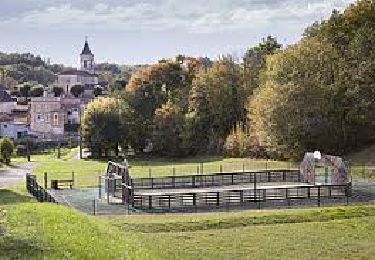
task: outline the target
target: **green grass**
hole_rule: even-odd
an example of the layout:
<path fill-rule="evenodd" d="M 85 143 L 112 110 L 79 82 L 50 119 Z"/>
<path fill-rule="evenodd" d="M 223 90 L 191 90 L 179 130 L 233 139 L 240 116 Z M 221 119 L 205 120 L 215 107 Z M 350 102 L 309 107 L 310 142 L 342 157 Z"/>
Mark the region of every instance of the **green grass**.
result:
<path fill-rule="evenodd" d="M 257 211 L 243 211 L 231 213 L 198 214 L 174 215 L 155 215 L 120 217 L 109 217 L 112 224 L 127 231 L 146 233 L 185 232 L 204 230 L 228 229 L 251 226 L 267 225 L 295 223 L 328 222 L 328 221 L 342 219 L 349 219 L 359 217 L 371 216 L 375 217 L 375 207 L 369 206 L 355 206 L 351 207 L 337 207 L 318 209 L 271 210 Z"/>
<path fill-rule="evenodd" d="M 192 232 L 158 233 L 150 234 L 143 234 L 142 238 L 153 250 L 161 253 L 162 258 L 177 259 L 370 259 L 374 257 L 375 251 L 375 217 L 365 217 L 345 220 L 335 220 L 327 222 L 298 223 L 277 225 L 255 226 L 227 229 L 207 230 Z"/>
<path fill-rule="evenodd" d="M 375 206 L 356 206 L 321 208 L 225 212 L 217 213 L 117 216 L 93 217 L 59 205 L 36 202 L 25 193 L 24 186 L 10 190 L 0 190 L 0 212 L 6 211 L 6 217 L 1 218 L 7 230 L 6 235 L 0 235 L 0 259 L 184 259 L 371 259 L 375 254 Z M 131 160 L 131 175 L 139 177 L 148 176 L 148 170 L 151 166 L 153 176 L 170 175 L 175 167 L 175 174 L 194 173 L 188 169 L 196 168 L 200 161 L 204 160 L 203 168 L 205 173 L 219 171 L 221 165 L 229 171 L 241 170 L 244 164 L 246 169 L 265 169 L 265 161 L 255 160 L 225 159 L 214 157 L 180 160 L 169 162 L 162 160 Z M 38 166 L 36 170 L 40 179 L 46 170 L 51 178 L 70 178 L 71 171 L 75 171 L 78 185 L 82 187 L 97 184 L 97 175 L 105 170 L 106 162 L 87 160 L 73 160 L 71 156 L 67 155 L 61 159 L 46 156 L 38 158 Z M 267 168 L 289 168 L 288 162 L 267 162 Z"/>
<path fill-rule="evenodd" d="M 0 190 L 0 208 L 7 210 L 6 227 L 7 231 L 4 235 L 0 235 L 0 259 L 122 259 L 149 259 L 149 254 L 147 249 L 140 247 L 137 241 L 131 241 L 125 234 L 115 227 L 100 219 L 88 216 L 65 207 L 56 204 L 42 203 L 37 203 L 18 191 Z"/>
<path fill-rule="evenodd" d="M 375 180 L 375 166 L 361 165 L 363 166 L 351 166 L 351 172 L 353 176 L 356 176 L 365 179 Z"/>
<path fill-rule="evenodd" d="M 21 188 L 17 190 L 0 190 L 0 208 L 6 209 L 7 233 L 0 236 L 0 259 L 174 259 L 345 259 L 371 259 L 375 253 L 375 206 L 356 206 L 310 209 L 256 211 L 245 211 L 230 213 L 180 214 L 135 216 L 99 217 L 89 216 L 56 204 L 38 203 L 31 199 Z"/>
<path fill-rule="evenodd" d="M 55 151 L 51 150 L 44 152 L 46 153 L 32 155 L 30 156 L 31 162 L 42 162 L 58 160 L 57 158 L 58 156 L 58 152 L 56 148 Z M 61 148 L 60 151 L 60 160 L 64 161 L 72 159 L 79 151 L 78 147 L 70 149 L 68 148 Z M 12 164 L 23 163 L 24 163 L 28 162 L 26 156 L 17 156 L 14 158 L 12 158 Z"/>
<path fill-rule="evenodd" d="M 203 171 L 204 174 L 209 173 L 218 172 L 222 169 L 223 172 L 230 172 L 247 170 L 268 169 L 283 169 L 296 168 L 296 163 L 265 160 L 242 159 L 232 158 L 210 157 L 191 158 L 170 161 L 159 159 L 142 160 L 138 159 L 129 160 L 130 167 L 130 172 L 133 177 L 149 177 L 150 175 L 154 177 L 159 176 L 195 174 L 199 173 Z M 94 160 L 78 160 L 72 159 L 72 156 L 66 156 L 61 159 L 57 159 L 48 155 L 36 157 L 34 160 L 39 163 L 34 172 L 37 174 L 39 180 L 43 180 L 44 172 L 47 172 L 49 179 L 62 179 L 71 178 L 72 171 L 74 171 L 77 187 L 89 187 L 98 185 L 98 175 L 105 173 L 107 162 Z"/>

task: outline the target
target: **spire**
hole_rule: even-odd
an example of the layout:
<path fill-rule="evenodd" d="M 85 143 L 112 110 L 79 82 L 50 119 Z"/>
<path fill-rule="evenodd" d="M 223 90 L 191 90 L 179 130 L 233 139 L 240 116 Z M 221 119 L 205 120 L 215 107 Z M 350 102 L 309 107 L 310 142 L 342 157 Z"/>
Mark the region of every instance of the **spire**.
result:
<path fill-rule="evenodd" d="M 82 51 L 81 55 L 84 54 L 88 55 L 92 55 L 91 51 L 89 47 L 87 37 L 88 39 L 87 35 L 85 38 L 85 42 L 84 47 Z"/>

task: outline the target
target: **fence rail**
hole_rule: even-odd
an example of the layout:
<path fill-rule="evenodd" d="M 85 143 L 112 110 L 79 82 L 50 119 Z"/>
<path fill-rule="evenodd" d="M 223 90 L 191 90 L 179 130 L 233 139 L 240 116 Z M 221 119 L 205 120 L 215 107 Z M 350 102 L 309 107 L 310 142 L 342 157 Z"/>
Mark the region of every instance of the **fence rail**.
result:
<path fill-rule="evenodd" d="M 263 171 L 255 171 L 224 173 L 215 173 L 203 175 L 192 175 L 170 176 L 158 178 L 137 178 L 131 179 L 131 185 L 133 190 L 156 189 L 166 189 L 189 188 L 194 188 L 218 186 L 232 185 L 245 184 L 257 182 L 257 183 L 266 182 L 300 182 L 300 172 L 297 170 L 265 170 Z"/>
<path fill-rule="evenodd" d="M 351 184 L 347 185 L 320 185 L 318 186 L 304 185 L 294 187 L 268 188 L 240 190 L 236 190 L 205 192 L 191 192 L 175 194 L 155 195 L 134 195 L 132 207 L 136 209 L 147 210 L 161 210 L 198 209 L 202 209 L 210 207 L 241 206 L 241 207 L 254 205 L 257 208 L 261 208 L 261 203 L 276 201 L 285 201 L 288 205 L 294 200 L 300 200 L 302 199 L 315 201 L 319 207 L 322 199 L 335 199 L 346 198 L 346 204 L 351 194 Z"/>
<path fill-rule="evenodd" d="M 27 174 L 26 177 L 26 187 L 30 194 L 31 194 L 40 202 L 50 202 L 55 203 L 55 199 L 49 194 L 49 192 L 40 185 L 38 184 L 37 180 L 36 175 Z"/>

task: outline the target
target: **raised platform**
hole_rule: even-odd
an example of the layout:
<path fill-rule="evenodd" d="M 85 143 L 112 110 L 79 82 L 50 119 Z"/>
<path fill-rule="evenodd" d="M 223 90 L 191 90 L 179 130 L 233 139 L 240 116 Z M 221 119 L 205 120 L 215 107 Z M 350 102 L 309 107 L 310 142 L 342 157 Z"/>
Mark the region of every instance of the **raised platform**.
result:
<path fill-rule="evenodd" d="M 192 209 L 204 209 L 226 207 L 251 207 L 260 208 L 260 203 L 264 204 L 275 203 L 276 201 L 288 204 L 297 200 L 315 201 L 319 206 L 322 199 L 347 199 L 350 194 L 351 185 L 315 185 L 303 183 L 258 183 L 255 188 L 253 184 L 246 184 L 200 188 L 178 189 L 134 190 L 131 207 L 135 209 L 155 211 L 161 210 L 164 211 L 174 211 Z"/>
<path fill-rule="evenodd" d="M 173 195 L 195 193 L 210 193 L 230 191 L 244 191 L 253 190 L 276 189 L 297 188 L 302 186 L 307 188 L 308 186 L 313 187 L 314 185 L 303 183 L 297 183 L 293 182 L 287 183 L 280 183 L 274 182 L 276 183 L 259 183 L 254 186 L 254 183 L 250 183 L 246 184 L 236 185 L 218 186 L 202 188 L 191 188 L 185 189 L 187 188 L 171 189 L 155 189 L 135 190 L 134 193 L 135 196 L 154 196 Z"/>

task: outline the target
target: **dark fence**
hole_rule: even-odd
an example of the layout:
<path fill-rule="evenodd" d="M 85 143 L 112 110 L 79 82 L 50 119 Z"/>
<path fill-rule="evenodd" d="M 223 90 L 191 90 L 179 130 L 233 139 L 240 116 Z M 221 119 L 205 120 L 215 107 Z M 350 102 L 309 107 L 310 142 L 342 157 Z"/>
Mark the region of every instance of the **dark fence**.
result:
<path fill-rule="evenodd" d="M 263 170 L 265 171 L 247 172 L 217 173 L 202 175 L 193 175 L 171 176 L 156 178 L 137 178 L 131 179 L 131 185 L 134 190 L 149 189 L 166 189 L 189 188 L 196 188 L 218 186 L 234 185 L 254 183 L 271 182 L 300 182 L 300 174 L 298 170 Z"/>
<path fill-rule="evenodd" d="M 292 187 L 270 188 L 235 190 L 231 190 L 216 192 L 196 192 L 192 191 L 187 193 L 155 195 L 134 195 L 132 207 L 136 209 L 156 211 L 161 210 L 168 211 L 172 210 L 176 211 L 181 210 L 203 209 L 208 208 L 236 206 L 242 207 L 251 206 L 260 209 L 265 202 L 284 201 L 288 206 L 294 200 L 311 200 L 319 206 L 320 206 L 322 199 L 346 199 L 346 204 L 351 194 L 351 184 L 347 185 L 322 185 L 316 186 L 304 185 Z"/>
<path fill-rule="evenodd" d="M 48 191 L 38 184 L 37 179 L 35 175 L 27 174 L 26 177 L 26 187 L 30 194 L 31 194 L 40 202 L 51 202 L 55 203 L 55 199 L 48 193 Z"/>

